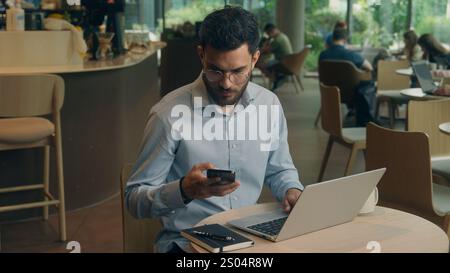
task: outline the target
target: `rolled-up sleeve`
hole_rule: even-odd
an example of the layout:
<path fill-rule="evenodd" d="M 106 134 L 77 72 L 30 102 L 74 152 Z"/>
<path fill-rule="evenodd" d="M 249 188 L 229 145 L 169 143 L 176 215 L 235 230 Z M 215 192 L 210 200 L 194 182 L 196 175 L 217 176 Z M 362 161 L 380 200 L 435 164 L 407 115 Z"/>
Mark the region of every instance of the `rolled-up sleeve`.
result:
<path fill-rule="evenodd" d="M 279 101 L 275 98 L 274 105 L 280 105 L 279 126 L 279 142 L 276 149 L 270 152 L 265 175 L 265 184 L 269 187 L 276 198 L 281 202 L 289 189 L 294 188 L 303 191 L 304 187 L 300 182 L 298 172 L 294 165 L 290 154 L 288 142 L 288 132 L 286 119 Z"/>
<path fill-rule="evenodd" d="M 179 180 L 168 182 L 166 180 L 175 157 L 175 153 L 178 143 L 171 136 L 171 127 L 169 122 L 161 118 L 154 112 L 149 115 L 149 117 L 144 134 L 144 138 L 138 158 L 133 168 L 132 174 L 127 183 L 125 194 L 125 204 L 131 215 L 137 218 L 156 218 L 167 215 L 176 209 L 184 207 L 185 205 L 182 198 L 179 186 Z"/>

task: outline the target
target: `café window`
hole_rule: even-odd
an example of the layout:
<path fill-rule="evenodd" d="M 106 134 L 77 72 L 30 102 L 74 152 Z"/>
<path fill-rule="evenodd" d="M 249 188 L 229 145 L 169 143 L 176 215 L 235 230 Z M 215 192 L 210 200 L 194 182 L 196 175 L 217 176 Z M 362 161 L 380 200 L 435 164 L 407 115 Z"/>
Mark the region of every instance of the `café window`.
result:
<path fill-rule="evenodd" d="M 317 62 L 320 52 L 325 49 L 325 39 L 333 30 L 334 26 L 338 20 L 346 20 L 347 8 L 347 0 L 311 0 L 306 2 L 306 17 L 305 24 L 306 28 L 305 35 L 305 43 L 312 46 L 312 50 L 307 59 L 305 65 L 308 70 L 317 70 Z"/>
<path fill-rule="evenodd" d="M 448 45 L 450 44 L 450 0 L 435 0 L 419 1 L 415 0 L 413 3 L 413 25 L 417 33 L 421 34 L 430 33 L 434 35 L 437 39 L 444 43 Z"/>

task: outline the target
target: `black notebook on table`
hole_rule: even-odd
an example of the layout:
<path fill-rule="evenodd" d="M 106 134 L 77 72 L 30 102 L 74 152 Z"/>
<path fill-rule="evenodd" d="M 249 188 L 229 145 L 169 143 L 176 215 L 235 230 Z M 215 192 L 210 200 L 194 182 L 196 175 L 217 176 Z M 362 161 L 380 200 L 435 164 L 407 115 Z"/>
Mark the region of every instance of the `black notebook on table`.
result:
<path fill-rule="evenodd" d="M 211 252 L 215 253 L 232 251 L 253 246 L 255 242 L 248 238 L 243 236 L 236 232 L 222 225 L 218 224 L 210 224 L 183 230 L 181 231 L 181 235 L 192 242 L 193 242 Z"/>

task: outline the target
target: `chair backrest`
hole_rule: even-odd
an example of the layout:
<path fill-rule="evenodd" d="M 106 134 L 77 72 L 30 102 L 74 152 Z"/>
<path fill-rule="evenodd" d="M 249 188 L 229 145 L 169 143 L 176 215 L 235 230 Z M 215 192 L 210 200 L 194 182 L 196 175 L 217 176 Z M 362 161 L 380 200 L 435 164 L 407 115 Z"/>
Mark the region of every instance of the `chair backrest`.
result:
<path fill-rule="evenodd" d="M 60 76 L 54 75 L 2 75 L 0 78 L 0 117 L 18 117 L 41 116 L 60 111 L 64 101 L 64 96 L 65 92 L 64 81 Z"/>
<path fill-rule="evenodd" d="M 303 50 L 297 53 L 288 55 L 284 57 L 281 61 L 283 65 L 290 73 L 294 75 L 301 76 L 302 68 L 303 70 L 304 63 L 310 51 L 310 47 L 305 47 Z"/>
<path fill-rule="evenodd" d="M 404 69 L 410 67 L 410 63 L 406 60 L 392 61 L 380 60 L 378 63 L 377 86 L 378 90 L 399 90 L 406 89 L 410 87 L 410 81 L 409 77 L 402 76 L 396 73 L 396 70 L 400 69 Z"/>
<path fill-rule="evenodd" d="M 341 113 L 340 92 L 338 87 L 334 86 L 327 86 L 320 82 L 321 104 L 321 117 L 322 127 L 324 131 L 333 136 L 338 137 L 342 137 L 342 126 Z"/>
<path fill-rule="evenodd" d="M 438 156 L 450 156 L 450 143 L 448 135 L 443 134 L 439 129 L 440 124 L 450 121 L 450 99 L 446 99 L 444 100 L 418 101 L 410 101 L 408 108 L 408 130 L 415 132 L 422 132 L 427 134 L 429 138 L 431 156 L 435 157 Z"/>
<path fill-rule="evenodd" d="M 129 175 L 130 176 L 133 165 L 131 164 L 125 164 L 121 173 L 121 189 L 122 209 L 123 231 L 123 245 L 125 253 L 154 253 L 153 246 L 157 235 L 161 229 L 161 224 L 159 220 L 155 219 L 135 219 L 128 211 L 125 206 L 124 192 Z"/>
<path fill-rule="evenodd" d="M 396 131 L 380 127 L 371 123 L 367 127 L 367 144 L 366 167 L 368 171 L 383 168 L 388 168 L 386 173 L 378 185 L 380 200 L 380 205 L 396 208 L 425 217 L 430 220 L 430 216 L 435 215 L 432 202 L 432 178 L 428 138 L 426 134 L 419 132 L 412 132 Z"/>
<path fill-rule="evenodd" d="M 337 86 L 341 93 L 341 102 L 349 103 L 353 103 L 353 94 L 355 89 L 359 83 L 363 80 L 368 80 L 370 75 L 367 73 L 357 68 L 353 63 L 349 61 L 335 60 L 327 60 L 319 62 L 319 81 L 326 85 L 331 86 Z"/>

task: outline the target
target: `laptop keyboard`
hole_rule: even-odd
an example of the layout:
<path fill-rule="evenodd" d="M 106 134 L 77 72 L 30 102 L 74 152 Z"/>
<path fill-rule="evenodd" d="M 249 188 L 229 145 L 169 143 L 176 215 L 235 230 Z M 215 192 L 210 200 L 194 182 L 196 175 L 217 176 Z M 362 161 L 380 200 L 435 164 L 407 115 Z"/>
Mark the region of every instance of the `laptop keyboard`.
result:
<path fill-rule="evenodd" d="M 287 219 L 287 217 L 283 217 L 283 218 L 278 219 L 261 223 L 256 225 L 250 226 L 248 228 L 256 231 L 262 233 L 267 234 L 273 236 L 278 235 L 278 234 L 281 230 L 282 227 Z"/>

